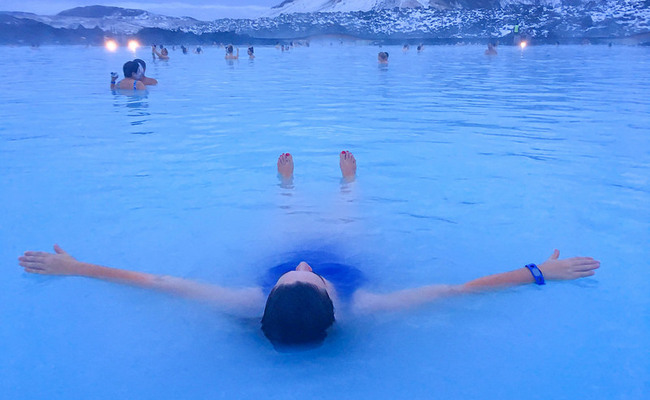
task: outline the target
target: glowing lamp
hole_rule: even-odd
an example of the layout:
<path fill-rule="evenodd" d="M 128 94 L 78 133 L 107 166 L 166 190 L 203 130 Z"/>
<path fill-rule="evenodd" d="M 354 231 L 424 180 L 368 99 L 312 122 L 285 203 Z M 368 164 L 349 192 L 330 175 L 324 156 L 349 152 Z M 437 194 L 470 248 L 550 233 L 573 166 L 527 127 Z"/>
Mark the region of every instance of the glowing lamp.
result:
<path fill-rule="evenodd" d="M 116 50 L 118 47 L 118 45 L 116 41 L 112 40 L 108 40 L 105 42 L 105 46 L 107 50 L 112 51 L 116 51 Z"/>
<path fill-rule="evenodd" d="M 526 41 L 522 41 L 520 44 L 520 46 L 523 50 L 527 45 L 527 42 Z"/>
<path fill-rule="evenodd" d="M 130 40 L 128 43 L 128 47 L 131 51 L 135 52 L 140 45 L 138 41 L 134 40 Z"/>

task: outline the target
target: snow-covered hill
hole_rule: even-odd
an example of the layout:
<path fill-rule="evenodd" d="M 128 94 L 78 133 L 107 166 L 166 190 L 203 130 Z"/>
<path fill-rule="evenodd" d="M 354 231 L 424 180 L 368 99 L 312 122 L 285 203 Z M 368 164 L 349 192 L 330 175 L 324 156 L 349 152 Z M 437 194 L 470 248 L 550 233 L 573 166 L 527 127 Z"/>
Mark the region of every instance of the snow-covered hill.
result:
<path fill-rule="evenodd" d="M 98 28 L 108 33 L 135 34 L 143 28 L 158 28 L 167 30 L 188 29 L 201 24 L 203 22 L 189 17 L 170 17 L 152 13 L 142 10 L 100 6 L 89 6 L 87 7 L 79 7 L 63 11 L 57 15 L 49 16 L 17 12 L 7 12 L 3 14 L 14 17 L 30 19 L 47 25 L 56 28 L 74 29 L 78 27 L 89 29 Z"/>
<path fill-rule="evenodd" d="M 207 43 L 238 40 L 245 43 L 267 43 L 282 40 L 302 39 L 322 35 L 343 35 L 369 40 L 390 41 L 413 40 L 433 42 L 480 41 L 503 38 L 505 43 L 517 23 L 522 32 L 538 43 L 578 42 L 585 38 L 602 41 L 617 38 L 642 35 L 638 42 L 648 41 L 650 34 L 650 0 L 602 0 L 598 1 L 562 0 L 573 5 L 559 4 L 559 0 L 548 0 L 548 5 L 527 5 L 521 1 L 538 2 L 547 0 L 495 0 L 499 4 L 492 8 L 469 8 L 457 7 L 464 2 L 473 7 L 491 0 L 289 0 L 284 5 L 329 4 L 341 6 L 353 4 L 373 8 L 368 11 L 293 13 L 255 19 L 221 19 L 209 22 L 186 18 L 167 17 L 140 10 L 95 6 L 72 9 L 53 16 L 45 16 L 16 12 L 0 12 L 0 43 L 14 44 L 25 43 L 77 43 L 100 44 L 105 36 L 118 37 L 138 37 L 146 43 Z M 409 1 L 420 4 L 419 7 L 405 7 Z M 402 7 L 381 7 L 399 3 Z M 440 7 L 433 7 L 434 1 Z"/>
<path fill-rule="evenodd" d="M 564 5 L 576 5 L 594 0 L 286 0 L 271 8 L 266 16 L 273 17 L 283 14 L 299 13 L 373 11 L 396 9 L 408 9 L 429 8 L 437 10 L 462 9 L 485 9 L 502 8 L 511 5 L 549 6 L 554 7 Z"/>
<path fill-rule="evenodd" d="M 341 0 L 286 0 L 281 3 L 271 8 L 267 16 L 273 17 L 281 14 L 300 13 L 323 12 L 343 12 L 366 11 L 399 8 L 419 8 L 432 7 L 449 8 L 449 2 L 445 0 Z"/>
<path fill-rule="evenodd" d="M 404 38 L 439 40 L 444 39 L 474 39 L 497 38 L 509 35 L 516 23 L 528 35 L 541 41 L 552 42 L 564 39 L 623 37 L 650 31 L 650 0 L 620 0 L 592 1 L 583 4 L 583 0 L 571 0 L 577 5 L 534 6 L 523 4 L 516 4 L 486 9 L 476 8 L 472 9 L 456 8 L 442 10 L 435 8 L 398 8 L 351 12 L 281 14 L 273 18 L 262 18 L 255 20 L 217 20 L 200 27 L 212 31 L 232 31 L 258 37 L 273 37 L 296 38 L 322 34 L 339 34 L 363 38 L 380 40 Z M 367 3 L 376 0 L 363 0 Z M 315 4 L 317 0 L 310 0 Z"/>

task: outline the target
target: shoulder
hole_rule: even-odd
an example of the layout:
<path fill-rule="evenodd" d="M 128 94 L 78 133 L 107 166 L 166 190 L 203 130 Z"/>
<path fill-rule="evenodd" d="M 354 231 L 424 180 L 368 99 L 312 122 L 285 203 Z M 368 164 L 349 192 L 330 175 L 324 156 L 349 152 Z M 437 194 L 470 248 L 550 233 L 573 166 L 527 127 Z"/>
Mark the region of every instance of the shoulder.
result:
<path fill-rule="evenodd" d="M 353 314 L 364 314 L 369 313 L 376 310 L 381 302 L 382 296 L 368 291 L 366 290 L 360 289 L 355 291 L 352 297 L 350 304 L 350 308 Z"/>
<path fill-rule="evenodd" d="M 140 81 L 137 81 L 136 84 L 136 88 L 140 90 L 142 90 L 146 89 L 146 87 L 144 83 Z"/>

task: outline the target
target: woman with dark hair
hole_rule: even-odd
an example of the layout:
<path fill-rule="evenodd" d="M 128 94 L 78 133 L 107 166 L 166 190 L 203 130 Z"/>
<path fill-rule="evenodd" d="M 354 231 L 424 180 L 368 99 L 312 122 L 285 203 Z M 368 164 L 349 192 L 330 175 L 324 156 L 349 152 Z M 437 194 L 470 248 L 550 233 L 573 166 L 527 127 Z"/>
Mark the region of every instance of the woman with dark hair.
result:
<path fill-rule="evenodd" d="M 256 286 L 240 289 L 230 288 L 178 278 L 105 267 L 78 261 L 55 244 L 53 253 L 27 251 L 17 260 L 26 272 L 50 275 L 71 275 L 88 277 L 148 288 L 207 302 L 214 305 L 225 307 L 225 311 L 247 316 L 261 316 L 262 330 L 276 348 L 298 345 L 319 345 L 327 335 L 327 330 L 335 321 L 335 312 L 342 309 L 339 305 L 346 304 L 345 310 L 353 314 L 360 314 L 388 310 L 406 309 L 447 297 L 487 290 L 534 283 L 541 285 L 550 280 L 569 280 L 592 276 L 600 265 L 599 261 L 586 257 L 576 257 L 560 260 L 558 249 L 539 266 L 532 264 L 508 272 L 490 275 L 459 285 L 430 285 L 387 293 L 373 293 L 360 288 L 365 279 L 364 275 L 354 267 L 324 259 L 323 255 L 312 252 L 294 254 L 293 259 L 303 261 L 289 261 L 270 269 L 264 282 Z M 344 182 L 348 183 L 354 181 L 356 176 L 356 161 L 351 152 L 343 151 L 340 155 L 340 166 Z M 284 181 L 292 181 L 294 167 L 292 155 L 285 153 L 280 156 L 277 163 L 279 177 Z"/>
<path fill-rule="evenodd" d="M 127 61 L 123 66 L 124 79 L 118 82 L 116 82 L 117 77 L 116 73 L 111 75 L 111 89 L 134 90 L 145 90 L 146 88 L 143 82 L 140 81 L 143 74 L 143 70 L 141 65 L 134 61 Z"/>
<path fill-rule="evenodd" d="M 379 52 L 378 55 L 378 63 L 381 64 L 388 64 L 388 60 L 389 54 L 386 52 Z"/>
<path fill-rule="evenodd" d="M 225 47 L 226 51 L 225 59 L 228 60 L 237 60 L 239 57 L 239 48 L 236 48 L 236 54 L 233 54 L 234 50 L 234 48 L 232 44 L 230 44 Z"/>
<path fill-rule="evenodd" d="M 249 46 L 247 52 L 249 59 L 254 59 L 255 57 L 254 51 L 254 47 L 253 46 Z"/>
<path fill-rule="evenodd" d="M 145 76 L 146 70 L 146 63 L 144 60 L 140 59 L 134 59 L 133 61 L 137 62 L 142 68 L 142 74 L 140 78 L 140 81 L 147 86 L 150 85 L 156 85 L 159 83 L 156 79 L 148 77 Z"/>

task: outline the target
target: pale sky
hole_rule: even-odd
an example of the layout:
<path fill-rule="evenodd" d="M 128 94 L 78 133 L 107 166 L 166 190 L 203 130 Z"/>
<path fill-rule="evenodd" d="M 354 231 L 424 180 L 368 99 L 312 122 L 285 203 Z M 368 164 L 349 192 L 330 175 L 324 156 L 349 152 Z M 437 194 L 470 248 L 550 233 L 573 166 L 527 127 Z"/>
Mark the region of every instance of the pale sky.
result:
<path fill-rule="evenodd" d="M 188 16 L 203 20 L 211 20 L 224 17 L 241 18 L 255 18 L 263 13 L 273 6 L 279 4 L 283 0 L 149 0 L 103 0 L 56 0 L 0 0 L 0 11 L 22 11 L 45 15 L 53 15 L 64 10 L 80 6 L 97 5 L 114 6 L 147 10 L 154 13 L 172 16 Z"/>

